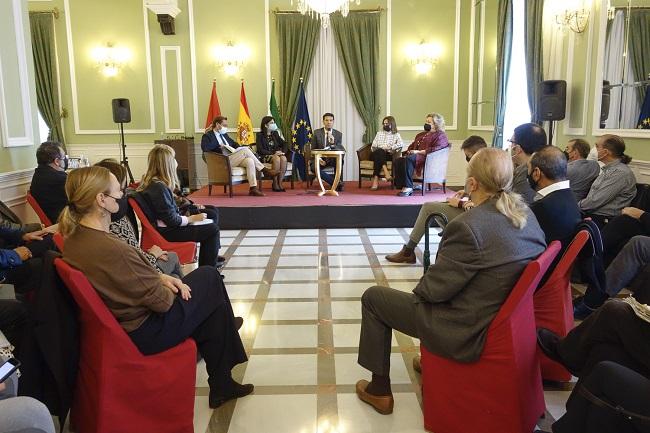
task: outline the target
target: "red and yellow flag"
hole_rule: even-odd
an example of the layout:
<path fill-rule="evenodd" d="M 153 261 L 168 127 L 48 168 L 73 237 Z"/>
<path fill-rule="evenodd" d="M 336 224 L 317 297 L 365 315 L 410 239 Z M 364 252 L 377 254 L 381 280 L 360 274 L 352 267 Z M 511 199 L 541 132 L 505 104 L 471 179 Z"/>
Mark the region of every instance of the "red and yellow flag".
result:
<path fill-rule="evenodd" d="M 237 140 L 240 145 L 249 145 L 255 143 L 255 138 L 253 132 L 253 128 L 246 99 L 243 80 L 242 79 L 240 98 L 240 104 L 237 128 Z"/>
<path fill-rule="evenodd" d="M 206 130 L 210 126 L 215 117 L 221 115 L 220 107 L 216 91 L 216 80 L 213 80 L 213 84 L 211 94 L 208 110 L 205 126 Z"/>

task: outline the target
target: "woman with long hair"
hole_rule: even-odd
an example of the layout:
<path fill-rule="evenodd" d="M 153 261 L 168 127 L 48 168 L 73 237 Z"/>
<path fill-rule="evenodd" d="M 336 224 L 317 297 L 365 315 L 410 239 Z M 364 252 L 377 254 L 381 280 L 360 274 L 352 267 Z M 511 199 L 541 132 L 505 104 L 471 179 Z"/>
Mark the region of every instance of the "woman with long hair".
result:
<path fill-rule="evenodd" d="M 256 137 L 257 152 L 262 156 L 263 162 L 272 164 L 272 170 L 278 173 L 273 178 L 273 182 L 272 191 L 283 192 L 286 190 L 282 187 L 282 180 L 285 175 L 288 163 L 287 158 L 288 147 L 286 141 L 279 135 L 278 128 L 272 116 L 266 116 L 261 119 L 260 130 Z"/>
<path fill-rule="evenodd" d="M 382 173 L 387 181 L 391 181 L 391 174 L 388 169 L 387 162 L 392 160 L 395 151 L 403 147 L 403 141 L 397 129 L 396 121 L 393 116 L 386 116 L 382 121 L 383 129 L 377 132 L 371 146 L 371 159 L 374 163 L 374 169 L 371 190 L 378 190 L 379 177 Z"/>
<path fill-rule="evenodd" d="M 241 397 L 253 392 L 253 385 L 241 385 L 232 379 L 231 368 L 248 360 L 238 333 L 244 319 L 235 317 L 221 276 L 213 266 L 201 266 L 181 280 L 164 274 L 159 274 L 142 254 L 110 233 L 111 215 L 118 212 L 122 193 L 118 180 L 105 168 L 96 166 L 76 169 L 68 176 L 65 188 L 69 203 L 59 217 L 59 230 L 66 240 L 63 258 L 70 265 L 83 272 L 117 320 L 141 352 L 146 355 L 162 352 L 181 343 L 188 338 L 194 339 L 205 362 L 209 377 L 210 392 L 209 401 L 210 407 L 218 407 L 229 399 Z"/>
<path fill-rule="evenodd" d="M 176 172 L 177 164 L 174 151 L 169 145 L 159 144 L 153 147 L 148 156 L 148 168 L 137 191 L 154 216 L 153 224 L 165 239 L 172 242 L 193 241 L 201 243 L 199 254 L 199 266 L 218 266 L 218 251 L 220 247 L 218 223 L 215 219 L 217 213 L 209 214 L 209 210 L 203 209 L 201 213 L 187 216 L 181 214 L 175 200 L 174 190 L 178 188 L 179 183 Z M 203 221 L 209 218 L 210 222 Z"/>

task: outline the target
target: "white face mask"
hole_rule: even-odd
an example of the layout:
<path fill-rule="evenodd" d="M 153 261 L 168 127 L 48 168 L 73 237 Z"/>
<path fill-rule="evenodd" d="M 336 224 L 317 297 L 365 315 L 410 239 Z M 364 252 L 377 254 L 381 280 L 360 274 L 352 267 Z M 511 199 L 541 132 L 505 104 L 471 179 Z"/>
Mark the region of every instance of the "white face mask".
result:
<path fill-rule="evenodd" d="M 271 123 L 267 125 L 267 127 L 268 131 L 273 132 L 277 131 L 278 129 L 278 128 L 277 124 L 273 123 Z"/>
<path fill-rule="evenodd" d="M 218 132 L 219 134 L 224 135 L 228 133 L 228 128 L 224 126 L 222 126 L 222 127 Z"/>

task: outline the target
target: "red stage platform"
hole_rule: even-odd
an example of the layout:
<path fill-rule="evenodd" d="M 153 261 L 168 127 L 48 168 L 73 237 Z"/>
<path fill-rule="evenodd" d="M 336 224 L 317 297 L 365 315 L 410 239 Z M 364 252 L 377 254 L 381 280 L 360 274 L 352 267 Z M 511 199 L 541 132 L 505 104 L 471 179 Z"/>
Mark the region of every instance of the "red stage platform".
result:
<path fill-rule="evenodd" d="M 312 191 L 305 191 L 303 182 L 297 182 L 293 191 L 289 187 L 289 183 L 285 182 L 286 192 L 273 192 L 270 187 L 270 182 L 265 182 L 263 191 L 267 197 L 252 197 L 248 195 L 248 184 L 235 185 L 233 198 L 225 194 L 222 187 L 212 187 L 212 196 L 208 195 L 208 188 L 204 187 L 189 196 L 195 203 L 217 206 L 220 210 L 220 228 L 225 229 L 311 228 L 317 227 L 340 228 L 371 227 L 408 227 L 412 226 L 422 203 L 432 201 L 443 201 L 455 192 L 448 189 L 446 195 L 440 190 L 427 191 L 423 197 L 420 191 L 415 191 L 411 197 L 397 197 L 398 190 L 393 190 L 387 185 L 376 191 L 370 191 L 368 182 L 364 182 L 364 188 L 359 189 L 356 180 L 345 183 L 345 190 L 336 197 L 326 196 L 318 197 L 315 182 Z"/>

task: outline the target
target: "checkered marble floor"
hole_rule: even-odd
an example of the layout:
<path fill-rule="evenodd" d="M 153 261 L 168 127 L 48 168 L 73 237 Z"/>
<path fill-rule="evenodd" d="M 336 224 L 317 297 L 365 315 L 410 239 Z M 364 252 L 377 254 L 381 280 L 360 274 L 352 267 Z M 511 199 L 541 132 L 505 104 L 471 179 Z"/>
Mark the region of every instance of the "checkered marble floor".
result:
<path fill-rule="evenodd" d="M 410 229 L 330 229 L 222 231 L 222 253 L 228 260 L 224 272 L 226 285 L 236 314 L 245 317 L 244 325 L 240 332 L 250 360 L 232 371 L 238 381 L 255 384 L 255 394 L 229 403 L 214 411 L 209 409 L 207 376 L 203 362 L 198 363 L 195 408 L 195 433 L 242 433 L 257 432 L 272 433 L 423 432 L 419 376 L 412 370 L 412 358 L 419 353 L 419 341 L 397 332 L 392 337 L 391 376 L 396 407 L 392 415 L 382 416 L 358 400 L 354 392 L 354 384 L 360 378 L 369 378 L 370 374 L 356 363 L 361 319 L 360 297 L 365 289 L 375 284 L 386 285 L 400 290 L 411 291 L 422 274 L 422 243 L 417 251 L 418 265 L 398 265 L 386 261 L 384 256 L 399 250 L 408 239 Z M 548 428 L 553 420 L 562 415 L 572 384 L 568 384 L 563 388 L 546 388 L 545 394 L 548 412 L 539 425 Z M 440 237 L 434 234 L 431 254 L 434 258 Z"/>

